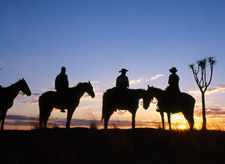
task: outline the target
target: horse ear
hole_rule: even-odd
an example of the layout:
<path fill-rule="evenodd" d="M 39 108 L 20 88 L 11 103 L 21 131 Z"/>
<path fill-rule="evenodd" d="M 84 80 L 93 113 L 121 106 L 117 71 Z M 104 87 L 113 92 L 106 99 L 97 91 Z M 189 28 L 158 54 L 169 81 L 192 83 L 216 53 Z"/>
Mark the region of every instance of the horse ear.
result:
<path fill-rule="evenodd" d="M 90 84 L 90 81 L 87 82 Z"/>
<path fill-rule="evenodd" d="M 24 80 L 24 78 L 21 79 Z"/>
<path fill-rule="evenodd" d="M 148 87 L 149 88 L 150 88 L 149 84 Z"/>

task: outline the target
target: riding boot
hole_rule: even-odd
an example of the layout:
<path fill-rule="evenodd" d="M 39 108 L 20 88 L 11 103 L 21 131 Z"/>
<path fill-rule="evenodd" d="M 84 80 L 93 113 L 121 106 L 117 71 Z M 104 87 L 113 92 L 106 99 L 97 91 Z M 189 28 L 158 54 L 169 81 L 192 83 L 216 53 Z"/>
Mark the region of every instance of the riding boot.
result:
<path fill-rule="evenodd" d="M 61 112 L 64 113 L 66 112 L 65 109 L 61 109 Z"/>

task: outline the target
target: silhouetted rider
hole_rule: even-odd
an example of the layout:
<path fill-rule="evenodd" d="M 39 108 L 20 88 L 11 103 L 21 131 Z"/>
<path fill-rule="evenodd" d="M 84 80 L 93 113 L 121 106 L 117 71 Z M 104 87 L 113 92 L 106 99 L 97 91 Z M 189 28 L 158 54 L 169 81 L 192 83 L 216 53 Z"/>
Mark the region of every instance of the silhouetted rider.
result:
<path fill-rule="evenodd" d="M 66 74 L 66 69 L 67 68 L 63 67 L 62 66 L 60 74 L 56 77 L 55 82 L 55 88 L 59 94 L 63 97 L 62 95 L 66 92 L 69 86 L 68 76 Z M 65 112 L 65 110 L 63 109 L 61 109 L 61 112 Z"/>
<path fill-rule="evenodd" d="M 173 67 L 170 69 L 169 70 L 171 73 L 169 77 L 168 83 L 169 85 L 166 89 L 166 91 L 174 93 L 180 93 L 179 84 L 179 77 L 176 73 L 178 70 L 174 67 Z"/>
<path fill-rule="evenodd" d="M 108 90 L 109 92 L 112 91 L 112 93 L 113 93 L 115 94 L 113 95 L 122 101 L 124 101 L 124 98 L 128 97 L 127 96 L 129 85 L 129 80 L 127 76 L 126 77 L 126 73 L 128 70 L 124 68 L 123 69 L 122 68 L 119 72 L 122 74 L 118 76 L 116 80 L 116 88 L 115 86 L 112 90 Z M 115 111 L 117 110 L 116 108 Z"/>
<path fill-rule="evenodd" d="M 69 84 L 68 80 L 68 76 L 66 74 L 66 69 L 67 68 L 63 67 L 62 66 L 60 74 L 56 77 L 55 82 L 55 89 L 60 92 L 66 90 L 64 89 L 68 89 Z"/>
<path fill-rule="evenodd" d="M 124 68 L 119 71 L 121 74 L 121 75 L 117 77 L 116 82 L 116 87 L 123 89 L 125 89 L 129 88 L 129 80 L 127 76 L 126 77 L 126 73 L 128 70 Z"/>
<path fill-rule="evenodd" d="M 174 93 L 175 94 L 180 93 L 179 84 L 179 76 L 175 73 L 179 70 L 176 69 L 176 67 L 173 67 L 170 69 L 169 70 L 171 73 L 169 77 L 168 82 L 169 86 L 165 89 L 167 93 L 171 94 L 173 94 L 169 96 L 172 97 Z M 157 107 L 156 111 L 160 112 L 160 109 L 158 108 Z M 158 107 L 158 104 L 157 105 Z"/>

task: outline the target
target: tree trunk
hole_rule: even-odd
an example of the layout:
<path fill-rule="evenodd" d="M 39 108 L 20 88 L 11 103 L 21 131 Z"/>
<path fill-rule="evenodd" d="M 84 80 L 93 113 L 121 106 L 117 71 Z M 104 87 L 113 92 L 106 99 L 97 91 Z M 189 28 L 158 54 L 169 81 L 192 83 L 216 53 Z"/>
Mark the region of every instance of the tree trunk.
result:
<path fill-rule="evenodd" d="M 205 94 L 206 93 L 202 92 L 202 113 L 203 119 L 202 130 L 207 130 L 206 123 L 206 117 L 205 104 Z"/>

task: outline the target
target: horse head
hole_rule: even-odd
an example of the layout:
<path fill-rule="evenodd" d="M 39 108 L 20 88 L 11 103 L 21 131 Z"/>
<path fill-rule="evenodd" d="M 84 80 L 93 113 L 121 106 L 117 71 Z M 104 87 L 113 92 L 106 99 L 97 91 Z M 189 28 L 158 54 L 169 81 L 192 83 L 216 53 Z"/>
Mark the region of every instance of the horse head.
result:
<path fill-rule="evenodd" d="M 151 93 L 151 88 L 153 88 L 148 85 L 148 88 L 146 93 L 143 99 L 143 105 L 144 109 L 148 109 L 149 106 L 151 101 L 152 101 L 154 97 Z"/>
<path fill-rule="evenodd" d="M 22 78 L 23 79 L 19 81 L 20 83 L 21 91 L 28 96 L 32 95 L 31 94 L 31 92 L 25 80 Z"/>
<path fill-rule="evenodd" d="M 152 86 L 150 87 L 148 84 L 148 89 L 147 90 L 148 94 L 152 95 L 154 94 L 152 94 L 155 88 Z"/>
<path fill-rule="evenodd" d="M 86 87 L 86 91 L 93 99 L 95 96 L 95 95 L 92 84 L 91 85 L 90 81 L 85 84 L 87 84 Z"/>

